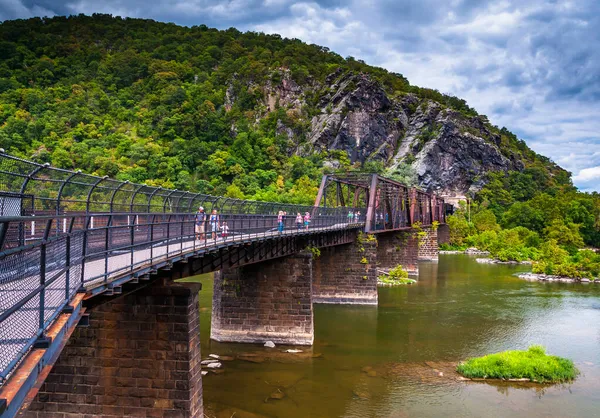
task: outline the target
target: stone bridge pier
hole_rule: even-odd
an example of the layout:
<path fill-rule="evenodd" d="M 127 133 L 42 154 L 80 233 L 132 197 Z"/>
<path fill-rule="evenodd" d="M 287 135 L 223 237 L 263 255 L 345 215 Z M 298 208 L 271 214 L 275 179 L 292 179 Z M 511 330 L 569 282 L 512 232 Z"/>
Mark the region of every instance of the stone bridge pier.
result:
<path fill-rule="evenodd" d="M 211 325 L 211 339 L 222 342 L 262 343 L 266 341 L 272 341 L 277 344 L 312 345 L 314 337 L 312 297 L 312 279 L 313 269 L 311 252 L 301 252 L 296 254 L 265 261 L 215 273 Z"/>
<path fill-rule="evenodd" d="M 382 268 L 388 269 L 401 265 L 408 271 L 410 275 L 418 275 L 419 270 L 418 261 L 437 261 L 439 253 L 438 244 L 438 228 L 429 226 L 402 231 L 388 232 L 377 234 L 378 243 L 377 254 L 378 265 Z"/>
<path fill-rule="evenodd" d="M 157 417 L 203 417 L 198 294 L 200 284 L 175 283 L 167 279 L 159 278 L 135 292 L 111 299 L 100 305 L 89 309 L 89 326 L 77 327 L 24 415 L 31 418 L 69 418 L 93 416 L 115 417 L 132 416 Z"/>
<path fill-rule="evenodd" d="M 321 249 L 321 255 L 314 260 L 313 275 L 313 303 L 377 305 L 378 300 L 377 291 L 377 241 L 373 235 L 359 234 L 354 243 Z"/>

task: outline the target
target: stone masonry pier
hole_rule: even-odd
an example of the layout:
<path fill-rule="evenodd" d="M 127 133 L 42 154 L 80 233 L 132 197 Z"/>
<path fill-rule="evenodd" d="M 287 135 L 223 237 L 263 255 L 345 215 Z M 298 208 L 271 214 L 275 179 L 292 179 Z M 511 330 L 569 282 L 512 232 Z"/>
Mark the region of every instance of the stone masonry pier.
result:
<path fill-rule="evenodd" d="M 235 342 L 262 343 L 269 340 L 277 344 L 311 345 L 314 339 L 312 299 L 312 252 L 302 252 L 297 254 L 279 258 L 215 273 L 211 327 L 211 339 L 223 342 Z"/>
<path fill-rule="evenodd" d="M 387 269 L 393 268 L 400 265 L 412 275 L 418 275 L 419 245 L 419 241 L 417 231 L 413 229 L 411 230 L 388 232 L 377 234 L 378 243 L 377 254 L 378 265 L 382 268 Z"/>
<path fill-rule="evenodd" d="M 115 417 L 132 416 L 157 417 L 203 417 L 198 295 L 201 285 L 175 283 L 162 279 L 158 279 L 147 286 L 133 293 L 116 298 L 90 310 L 89 327 L 77 327 L 41 388 L 24 416 L 32 418 L 69 418 L 93 416 Z"/>
<path fill-rule="evenodd" d="M 430 226 L 432 227 L 423 227 L 421 236 L 418 243 L 418 260 L 427 261 L 437 261 L 439 256 L 439 252 L 438 235 L 439 229 L 436 227 Z"/>
<path fill-rule="evenodd" d="M 377 241 L 374 235 L 368 235 L 360 234 L 354 243 L 322 249 L 319 257 L 314 259 L 313 284 L 313 303 L 377 305 Z"/>

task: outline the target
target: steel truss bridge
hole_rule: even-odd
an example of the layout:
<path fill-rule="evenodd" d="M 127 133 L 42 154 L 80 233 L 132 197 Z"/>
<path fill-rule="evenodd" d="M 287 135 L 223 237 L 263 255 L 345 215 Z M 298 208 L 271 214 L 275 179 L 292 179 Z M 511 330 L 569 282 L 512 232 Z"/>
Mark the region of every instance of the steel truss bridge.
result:
<path fill-rule="evenodd" d="M 28 366 L 26 359 L 39 350 L 44 351 L 43 363 L 52 365 L 69 335 L 59 335 L 52 329 L 66 316 L 67 325 L 76 326 L 83 313 L 74 301 L 122 293 L 123 286 L 145 280 L 160 270 L 177 270 L 182 276 L 234 267 L 292 254 L 310 246 L 322 247 L 352 242 L 357 231 L 373 233 L 411 228 L 417 222 L 424 226 L 444 221 L 444 202 L 435 196 L 375 174 L 324 175 L 314 206 L 243 200 L 156 187 L 55 168 L 10 156 L 0 149 L 0 394 L 8 392 L 13 399 L 0 396 L 0 416 L 9 403 L 23 402 L 24 393 L 7 388 L 13 383 L 17 388 L 34 385 L 44 372 L 32 369 L 27 376 L 19 376 L 18 369 Z M 210 221 L 205 222 L 205 232 L 199 240 L 195 233 L 195 210 L 202 205 L 208 214 L 217 209 L 220 223 L 227 222 L 228 234 L 214 231 Z M 309 212 L 311 221 L 308 228 L 295 222 L 296 215 Z M 278 211 L 286 212 L 283 232 L 278 231 Z"/>

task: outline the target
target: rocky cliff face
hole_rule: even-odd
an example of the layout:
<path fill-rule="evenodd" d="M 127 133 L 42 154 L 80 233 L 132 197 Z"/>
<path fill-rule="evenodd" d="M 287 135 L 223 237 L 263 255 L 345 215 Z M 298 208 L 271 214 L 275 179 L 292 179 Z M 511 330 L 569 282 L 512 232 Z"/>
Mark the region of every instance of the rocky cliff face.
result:
<path fill-rule="evenodd" d="M 302 86 L 293 81 L 288 70 L 281 70 L 277 82 L 270 81 L 262 88 L 264 95 L 262 116 L 282 106 L 287 113 L 310 119 L 308 132 L 277 122 L 277 133 L 288 137 L 296 146 L 290 149 L 291 153 L 307 154 L 335 150 L 345 151 L 352 164 L 362 164 L 368 161 L 380 161 L 389 169 L 410 166 L 417 174 L 417 185 L 424 189 L 449 196 L 461 197 L 484 187 L 486 172 L 495 171 L 524 170 L 524 165 L 519 156 L 502 147 L 500 134 L 492 130 L 485 117 L 464 115 L 431 100 L 421 99 L 412 94 L 388 95 L 378 82 L 366 75 L 336 72 L 330 75 L 323 84 L 312 83 Z M 306 111 L 308 97 L 316 98 L 316 115 L 309 116 Z M 235 99 L 228 89 L 225 104 L 228 108 Z M 339 161 L 332 159 L 325 163 L 337 169 Z M 300 138 L 306 139 L 307 143 L 302 144 Z"/>
<path fill-rule="evenodd" d="M 394 168 L 401 164 L 409 164 L 417 171 L 419 187 L 453 196 L 463 196 L 470 191 L 476 191 L 483 187 L 485 174 L 489 171 L 523 170 L 524 164 L 517 159 L 504 156 L 499 147 L 500 136 L 490 131 L 479 117 L 467 117 L 455 111 L 444 108 L 436 102 L 419 100 L 416 96 L 410 94 L 390 98 L 378 84 L 365 75 L 346 75 L 336 79 L 337 73 L 328 78 L 329 86 L 320 101 L 321 114 L 312 117 L 309 141 L 318 151 L 335 149 L 346 151 L 352 162 L 364 162 L 368 160 L 383 161 L 387 167 Z"/>

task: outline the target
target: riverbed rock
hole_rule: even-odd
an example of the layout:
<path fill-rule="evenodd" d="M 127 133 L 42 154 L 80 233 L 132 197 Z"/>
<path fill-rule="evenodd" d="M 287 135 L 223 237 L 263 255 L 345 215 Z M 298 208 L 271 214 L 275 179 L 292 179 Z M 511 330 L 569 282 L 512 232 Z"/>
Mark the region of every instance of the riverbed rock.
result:
<path fill-rule="evenodd" d="M 271 341 L 267 341 L 266 343 L 265 341 L 264 347 L 273 348 L 275 348 L 275 344 Z"/>
<path fill-rule="evenodd" d="M 464 252 L 464 254 L 471 255 L 487 255 L 491 254 L 487 251 L 482 251 L 474 247 L 469 247 L 471 248 L 467 248 Z"/>
<path fill-rule="evenodd" d="M 490 258 L 476 258 L 476 262 L 483 264 L 494 264 L 515 265 L 531 265 L 532 263 L 533 262 L 527 260 L 519 262 L 517 261 L 501 261 L 496 259 Z"/>
<path fill-rule="evenodd" d="M 524 280 L 533 281 L 553 282 L 568 283 L 576 283 L 580 282 L 585 283 L 589 283 L 591 280 L 587 278 L 581 278 L 583 279 L 568 277 L 551 275 L 532 273 L 521 273 L 516 276 Z"/>
<path fill-rule="evenodd" d="M 218 362 L 214 362 L 206 365 L 206 367 L 211 369 L 216 368 L 220 368 L 222 365 L 222 363 Z"/>
<path fill-rule="evenodd" d="M 288 349 L 283 351 L 286 353 L 300 353 L 304 352 L 302 350 L 294 349 Z"/>
<path fill-rule="evenodd" d="M 218 363 L 219 361 L 220 360 L 212 359 L 209 359 L 201 361 L 201 365 L 208 365 L 214 363 Z"/>
<path fill-rule="evenodd" d="M 209 357 L 215 359 L 219 359 L 220 357 L 219 355 L 213 354 L 209 354 Z"/>
<path fill-rule="evenodd" d="M 369 393 L 365 391 L 361 390 L 353 390 L 353 392 L 352 392 L 355 397 L 362 400 L 368 400 L 370 397 Z"/>
<path fill-rule="evenodd" d="M 238 355 L 237 359 L 241 360 L 254 363 L 261 363 L 265 362 L 266 358 L 265 357 L 254 354 L 245 353 L 245 354 Z"/>
<path fill-rule="evenodd" d="M 279 389 L 277 389 L 269 395 L 269 399 L 272 399 L 279 400 L 283 399 L 286 395 L 284 392 Z"/>

